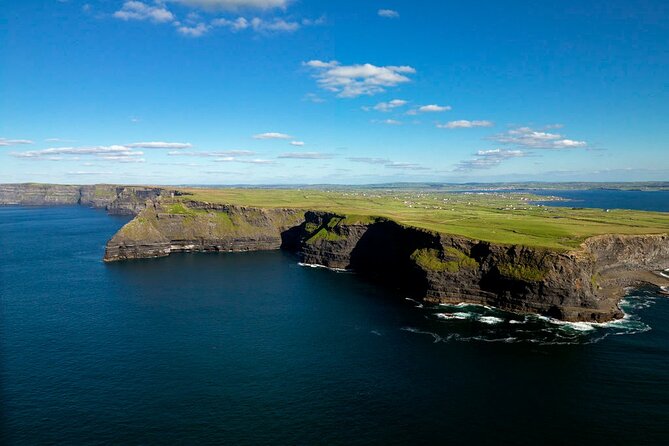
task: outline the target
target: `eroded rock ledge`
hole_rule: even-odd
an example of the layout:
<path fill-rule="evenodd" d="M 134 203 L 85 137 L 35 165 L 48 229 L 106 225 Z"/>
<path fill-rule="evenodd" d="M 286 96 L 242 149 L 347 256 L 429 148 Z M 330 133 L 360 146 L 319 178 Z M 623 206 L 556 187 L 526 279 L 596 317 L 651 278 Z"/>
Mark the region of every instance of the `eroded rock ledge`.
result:
<path fill-rule="evenodd" d="M 406 296 L 434 303 L 476 303 L 522 313 L 537 313 L 565 320 L 601 322 L 623 317 L 617 304 L 624 293 L 624 287 L 644 283 L 667 285 L 669 280 L 650 272 L 669 267 L 669 235 L 627 236 L 610 235 L 589 238 L 578 251 L 561 252 L 545 249 L 496 244 L 409 227 L 387 219 L 291 209 L 265 209 L 164 199 L 148 200 L 143 210 L 108 242 L 104 261 L 162 257 L 174 252 L 244 251 L 285 249 L 297 252 L 303 262 L 353 270 L 401 290 Z"/>

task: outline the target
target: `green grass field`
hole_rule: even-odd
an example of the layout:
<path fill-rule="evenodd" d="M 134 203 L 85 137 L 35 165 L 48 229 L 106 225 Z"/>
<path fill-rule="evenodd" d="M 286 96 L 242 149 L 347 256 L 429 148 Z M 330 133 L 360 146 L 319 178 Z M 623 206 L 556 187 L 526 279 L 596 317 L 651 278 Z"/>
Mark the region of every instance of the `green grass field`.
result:
<path fill-rule="evenodd" d="M 360 218 L 366 216 L 386 217 L 406 225 L 503 244 L 518 244 L 564 250 L 575 248 L 587 237 L 604 234 L 646 234 L 669 233 L 669 214 L 665 213 L 620 210 L 578 209 L 540 206 L 530 203 L 532 199 L 547 199 L 526 194 L 504 193 L 455 193 L 390 190 L 372 190 L 254 189 L 239 188 L 219 189 L 184 188 L 179 190 L 193 194 L 181 198 L 217 203 L 266 208 L 290 208 L 329 211 Z"/>

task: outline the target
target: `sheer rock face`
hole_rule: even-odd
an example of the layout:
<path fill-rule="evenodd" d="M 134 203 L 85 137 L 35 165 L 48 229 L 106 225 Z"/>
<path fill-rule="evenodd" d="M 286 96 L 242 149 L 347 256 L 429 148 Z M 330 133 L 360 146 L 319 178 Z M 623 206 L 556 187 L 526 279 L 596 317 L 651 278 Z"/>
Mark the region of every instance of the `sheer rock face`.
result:
<path fill-rule="evenodd" d="M 669 284 L 667 280 L 648 272 L 669 267 L 669 236 L 604 236 L 588 239 L 578 251 L 564 252 L 519 246 L 500 245 L 408 227 L 387 219 L 288 209 L 264 209 L 210 204 L 192 201 L 179 203 L 168 200 L 156 200 L 116 234 L 107 246 L 105 261 L 166 256 L 173 252 L 239 251 L 285 249 L 297 252 L 304 263 L 352 270 L 399 290 L 406 296 L 432 303 L 475 303 L 523 313 L 536 313 L 571 321 L 606 321 L 622 317 L 618 302 L 624 293 L 623 287 L 642 283 Z"/>
<path fill-rule="evenodd" d="M 48 206 L 63 205 L 81 205 L 108 210 L 109 214 L 120 215 L 136 215 L 145 207 L 147 200 L 153 200 L 162 195 L 171 195 L 175 193 L 161 188 L 138 186 L 90 185 L 83 186 L 26 183 L 22 184 L 0 184 L 0 205 Z"/>
<path fill-rule="evenodd" d="M 225 252 L 271 250 L 280 249 L 284 241 L 284 237 L 289 238 L 290 229 L 298 226 L 304 219 L 304 213 L 295 210 L 275 209 L 263 209 L 212 204 L 197 202 L 168 202 L 154 201 L 127 224 L 107 243 L 105 261 L 111 261 L 141 258 L 162 257 L 174 252 Z"/>

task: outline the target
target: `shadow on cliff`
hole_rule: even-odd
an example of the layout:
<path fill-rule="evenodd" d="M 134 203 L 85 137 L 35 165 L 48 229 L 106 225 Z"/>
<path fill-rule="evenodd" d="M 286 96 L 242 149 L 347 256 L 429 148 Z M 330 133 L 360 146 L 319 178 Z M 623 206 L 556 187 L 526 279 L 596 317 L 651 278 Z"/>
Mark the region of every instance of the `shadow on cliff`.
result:
<path fill-rule="evenodd" d="M 349 268 L 388 287 L 400 291 L 413 298 L 422 298 L 426 294 L 428 287 L 428 281 L 423 271 L 417 267 L 411 257 L 412 253 L 418 248 L 438 246 L 438 242 L 432 234 L 403 227 L 393 222 L 385 221 L 370 225 L 351 252 Z"/>

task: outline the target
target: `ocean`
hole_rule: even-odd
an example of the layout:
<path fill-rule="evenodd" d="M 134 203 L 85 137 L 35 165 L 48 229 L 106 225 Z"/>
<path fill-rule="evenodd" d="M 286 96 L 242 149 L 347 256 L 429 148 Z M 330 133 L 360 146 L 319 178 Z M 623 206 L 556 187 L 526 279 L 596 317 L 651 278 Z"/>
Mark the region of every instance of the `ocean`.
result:
<path fill-rule="evenodd" d="M 669 300 L 648 289 L 632 290 L 624 302 L 627 319 L 606 325 L 564 324 L 534 316 L 525 317 L 477 306 L 423 306 L 352 274 L 300 266 L 293 255 L 282 252 L 181 254 L 161 259 L 109 264 L 101 262 L 105 243 L 128 219 L 108 216 L 102 211 L 78 207 L 31 208 L 3 207 L 0 216 L 0 443 L 13 445 L 70 444 L 299 444 L 306 445 L 409 444 L 526 445 L 551 444 L 628 445 L 669 443 Z"/>
<path fill-rule="evenodd" d="M 627 209 L 665 212 L 669 212 L 669 190 L 649 191 L 629 190 L 595 189 L 591 190 L 527 190 L 527 192 L 539 195 L 557 196 L 566 199 L 566 201 L 548 202 L 542 203 L 551 206 L 570 207 L 578 207 L 612 209 Z"/>

